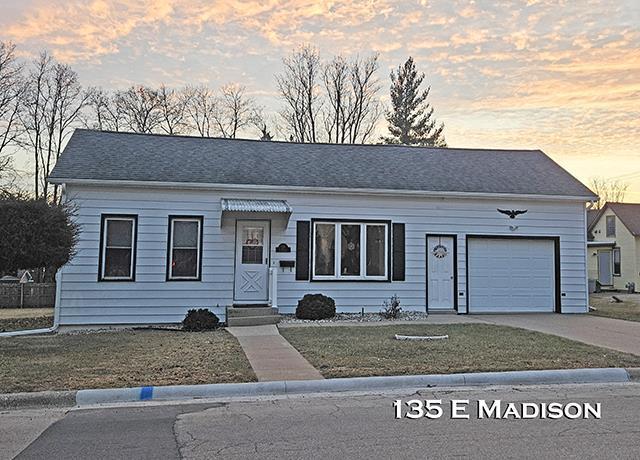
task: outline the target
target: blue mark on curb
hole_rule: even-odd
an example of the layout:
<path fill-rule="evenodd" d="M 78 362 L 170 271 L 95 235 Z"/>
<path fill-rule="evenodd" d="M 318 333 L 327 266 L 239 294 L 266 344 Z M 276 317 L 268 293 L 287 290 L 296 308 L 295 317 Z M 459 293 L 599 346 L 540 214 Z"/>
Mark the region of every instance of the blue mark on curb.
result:
<path fill-rule="evenodd" d="M 153 398 L 153 386 L 147 386 L 145 387 L 141 387 L 140 394 L 140 400 L 149 400 Z"/>

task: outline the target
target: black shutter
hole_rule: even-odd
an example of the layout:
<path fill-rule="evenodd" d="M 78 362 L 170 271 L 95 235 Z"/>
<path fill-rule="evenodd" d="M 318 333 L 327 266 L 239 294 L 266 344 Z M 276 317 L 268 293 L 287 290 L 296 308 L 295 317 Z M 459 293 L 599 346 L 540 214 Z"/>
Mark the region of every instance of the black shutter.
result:
<path fill-rule="evenodd" d="M 405 224 L 399 223 L 393 223 L 392 226 L 393 231 L 392 240 L 393 244 L 392 249 L 393 258 L 392 273 L 392 281 L 405 281 Z"/>
<path fill-rule="evenodd" d="M 309 245 L 310 241 L 310 221 L 297 221 L 296 233 L 296 280 L 309 280 L 310 254 L 310 249 Z"/>

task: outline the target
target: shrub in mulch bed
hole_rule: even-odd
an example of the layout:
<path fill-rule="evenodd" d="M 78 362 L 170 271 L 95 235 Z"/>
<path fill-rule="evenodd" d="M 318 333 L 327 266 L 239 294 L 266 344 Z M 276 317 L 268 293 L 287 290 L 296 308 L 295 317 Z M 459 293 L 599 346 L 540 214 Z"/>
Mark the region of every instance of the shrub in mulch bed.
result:
<path fill-rule="evenodd" d="M 319 294 L 306 294 L 298 303 L 295 314 L 296 318 L 310 320 L 319 320 L 331 318 L 336 315 L 336 310 L 335 301 L 330 297 Z"/>
<path fill-rule="evenodd" d="M 182 322 L 183 330 L 190 332 L 204 331 L 216 329 L 221 325 L 218 317 L 208 309 L 202 308 L 204 309 L 190 309 Z"/>

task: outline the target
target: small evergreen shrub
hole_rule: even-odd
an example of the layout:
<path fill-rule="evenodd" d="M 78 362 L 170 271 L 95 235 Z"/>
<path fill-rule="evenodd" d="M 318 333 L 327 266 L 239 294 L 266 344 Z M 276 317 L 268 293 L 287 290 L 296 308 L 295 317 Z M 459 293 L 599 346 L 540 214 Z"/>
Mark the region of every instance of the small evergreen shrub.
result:
<path fill-rule="evenodd" d="M 379 313 L 386 319 L 395 319 L 399 318 L 401 312 L 400 301 L 397 295 L 393 295 L 390 299 L 383 302 L 383 310 Z"/>
<path fill-rule="evenodd" d="M 319 294 L 306 294 L 298 303 L 295 314 L 298 319 L 318 320 L 323 319 L 328 319 L 334 317 L 336 313 L 335 301 L 330 297 Z"/>
<path fill-rule="evenodd" d="M 210 330 L 216 329 L 220 324 L 219 318 L 216 315 L 206 308 L 200 309 L 192 309 L 188 311 L 182 323 L 183 330 L 191 332 Z"/>

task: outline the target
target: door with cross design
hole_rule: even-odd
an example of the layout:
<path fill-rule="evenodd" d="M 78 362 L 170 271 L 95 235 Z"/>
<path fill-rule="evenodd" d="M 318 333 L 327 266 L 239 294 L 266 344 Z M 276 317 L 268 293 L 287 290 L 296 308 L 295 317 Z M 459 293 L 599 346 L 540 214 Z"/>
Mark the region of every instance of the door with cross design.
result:
<path fill-rule="evenodd" d="M 236 244 L 234 300 L 239 303 L 260 303 L 268 301 L 268 291 L 269 279 L 268 275 L 269 263 L 270 235 L 270 221 L 238 221 L 236 229 Z"/>

